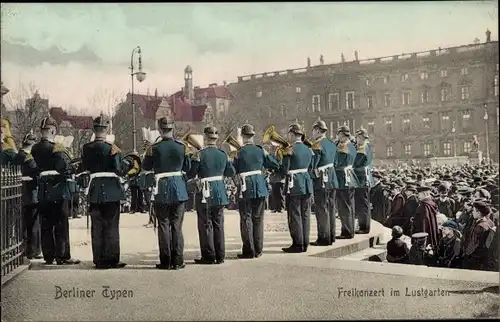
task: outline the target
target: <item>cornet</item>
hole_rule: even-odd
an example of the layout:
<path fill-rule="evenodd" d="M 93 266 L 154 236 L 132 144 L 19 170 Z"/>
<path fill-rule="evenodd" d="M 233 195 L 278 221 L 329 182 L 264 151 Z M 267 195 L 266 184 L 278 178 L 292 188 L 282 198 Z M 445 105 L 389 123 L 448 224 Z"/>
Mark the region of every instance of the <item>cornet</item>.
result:
<path fill-rule="evenodd" d="M 242 146 L 238 141 L 238 140 L 231 135 L 231 133 L 226 136 L 226 137 L 222 142 L 222 144 L 228 144 L 230 148 L 230 150 L 229 157 L 232 159 L 236 156 L 237 152 Z"/>

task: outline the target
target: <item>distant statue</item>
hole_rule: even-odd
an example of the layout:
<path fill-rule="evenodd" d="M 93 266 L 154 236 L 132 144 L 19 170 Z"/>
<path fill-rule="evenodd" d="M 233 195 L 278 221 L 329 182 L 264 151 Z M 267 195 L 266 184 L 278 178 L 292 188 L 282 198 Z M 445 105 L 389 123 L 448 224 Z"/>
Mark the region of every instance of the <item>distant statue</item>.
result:
<path fill-rule="evenodd" d="M 311 60 L 309 56 L 307 59 L 307 67 L 311 67 Z"/>
<path fill-rule="evenodd" d="M 472 146 L 473 146 L 472 148 L 472 152 L 478 152 L 479 150 L 479 144 L 478 140 L 477 135 L 473 135 Z"/>
<path fill-rule="evenodd" d="M 358 50 L 354 51 L 355 61 L 359 61 L 358 56 L 358 51 L 356 51 Z"/>
<path fill-rule="evenodd" d="M 324 60 L 323 55 L 320 55 L 320 60 L 319 58 L 320 62 L 320 65 L 323 65 L 324 64 Z"/>
<path fill-rule="evenodd" d="M 345 63 L 345 57 L 343 53 L 341 53 L 341 62 L 344 63 Z"/>
<path fill-rule="evenodd" d="M 491 31 L 490 33 L 489 29 L 487 29 L 486 34 L 486 41 L 487 43 L 491 42 Z"/>
<path fill-rule="evenodd" d="M 476 37 L 473 41 L 474 44 L 477 45 L 480 43 L 480 39 Z"/>

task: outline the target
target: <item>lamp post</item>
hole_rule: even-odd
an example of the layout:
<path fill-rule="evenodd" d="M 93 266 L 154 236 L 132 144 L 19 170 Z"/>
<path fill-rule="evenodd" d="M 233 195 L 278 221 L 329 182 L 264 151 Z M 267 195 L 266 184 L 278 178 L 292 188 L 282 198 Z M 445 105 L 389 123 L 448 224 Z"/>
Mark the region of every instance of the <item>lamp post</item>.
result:
<path fill-rule="evenodd" d="M 453 121 L 452 126 L 453 143 L 453 150 L 455 162 L 457 162 L 456 145 L 456 134 L 455 121 Z"/>
<path fill-rule="evenodd" d="M 484 117 L 486 129 L 486 156 L 488 164 L 490 163 L 490 158 L 489 141 L 489 137 L 488 118 L 487 105 L 485 102 L 484 106 L 485 112 Z"/>
<path fill-rule="evenodd" d="M 137 154 L 137 140 L 136 119 L 136 109 L 134 101 L 134 76 L 136 76 L 137 81 L 141 82 L 145 80 L 146 76 L 146 73 L 142 71 L 142 59 L 141 50 L 140 46 L 136 46 L 133 50 L 131 54 L 131 62 L 130 66 L 131 74 L 130 73 L 131 79 L 131 99 L 133 119 L 133 152 Z M 134 55 L 136 52 L 139 54 L 138 61 L 138 71 L 134 73 Z"/>

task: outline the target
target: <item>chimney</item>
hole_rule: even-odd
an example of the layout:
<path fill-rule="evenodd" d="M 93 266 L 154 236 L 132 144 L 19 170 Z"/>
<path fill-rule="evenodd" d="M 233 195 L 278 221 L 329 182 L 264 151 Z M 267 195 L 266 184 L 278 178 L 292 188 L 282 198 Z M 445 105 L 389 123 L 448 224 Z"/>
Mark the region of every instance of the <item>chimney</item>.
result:
<path fill-rule="evenodd" d="M 224 79 L 223 84 L 225 88 L 227 85 L 227 83 Z"/>

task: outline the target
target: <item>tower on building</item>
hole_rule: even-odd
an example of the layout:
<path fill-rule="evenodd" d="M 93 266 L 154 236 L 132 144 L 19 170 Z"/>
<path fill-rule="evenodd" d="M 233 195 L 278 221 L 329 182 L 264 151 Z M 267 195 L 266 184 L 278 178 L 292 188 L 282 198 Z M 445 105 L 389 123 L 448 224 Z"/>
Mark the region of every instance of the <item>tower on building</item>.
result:
<path fill-rule="evenodd" d="M 185 83 L 184 90 L 184 94 L 189 101 L 191 103 L 194 99 L 193 80 L 193 71 L 192 67 L 188 65 L 185 69 L 184 72 L 184 77 Z"/>

